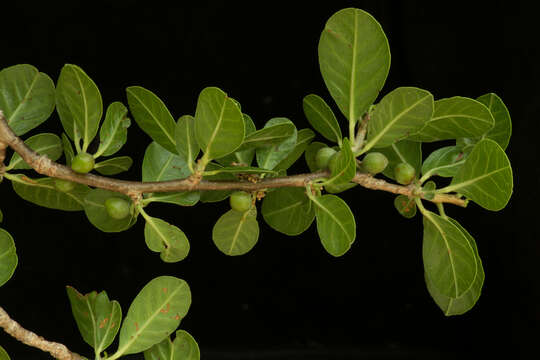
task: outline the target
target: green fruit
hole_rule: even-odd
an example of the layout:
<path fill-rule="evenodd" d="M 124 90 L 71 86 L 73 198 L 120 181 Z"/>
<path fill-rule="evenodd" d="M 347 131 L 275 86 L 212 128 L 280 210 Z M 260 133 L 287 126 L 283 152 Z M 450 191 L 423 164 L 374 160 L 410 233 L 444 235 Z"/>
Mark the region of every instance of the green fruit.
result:
<path fill-rule="evenodd" d="M 388 159 L 384 154 L 377 152 L 373 152 L 366 154 L 362 161 L 362 169 L 371 174 L 377 174 L 381 172 L 385 169 L 388 164 Z"/>
<path fill-rule="evenodd" d="M 397 182 L 403 185 L 405 185 L 409 184 L 414 180 L 415 176 L 415 171 L 414 167 L 407 163 L 400 163 L 395 166 L 394 171 L 394 176 Z"/>
<path fill-rule="evenodd" d="M 124 218 L 129 215 L 130 211 L 130 203 L 124 199 L 117 197 L 111 197 L 106 200 L 104 204 L 107 212 L 110 217 L 114 219 L 120 220 Z"/>
<path fill-rule="evenodd" d="M 317 168 L 322 170 L 328 168 L 330 158 L 332 158 L 337 152 L 333 149 L 329 147 L 324 147 L 320 149 L 319 149 L 317 153 L 316 152 L 315 160 Z"/>
<path fill-rule="evenodd" d="M 75 185 L 76 185 L 74 182 L 67 180 L 56 178 L 55 177 L 54 182 L 55 188 L 59 191 L 64 192 L 68 192 L 74 189 Z"/>
<path fill-rule="evenodd" d="M 231 195 L 229 199 L 231 208 L 239 212 L 244 212 L 250 209 L 252 205 L 252 198 L 251 194 L 248 193 L 243 191 L 237 191 L 232 194 Z"/>
<path fill-rule="evenodd" d="M 94 168 L 95 162 L 95 161 L 92 155 L 83 152 L 78 154 L 72 159 L 72 163 L 71 166 L 72 170 L 78 173 L 85 174 L 89 172 Z"/>

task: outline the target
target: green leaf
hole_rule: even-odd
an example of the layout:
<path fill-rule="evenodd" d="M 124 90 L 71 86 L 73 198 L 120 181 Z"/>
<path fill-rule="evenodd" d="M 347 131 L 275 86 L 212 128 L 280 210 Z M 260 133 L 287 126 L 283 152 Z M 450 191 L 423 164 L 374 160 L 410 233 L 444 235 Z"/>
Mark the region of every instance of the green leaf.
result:
<path fill-rule="evenodd" d="M 62 144 L 67 166 L 70 167 L 71 165 L 72 160 L 75 155 L 69 139 L 68 136 L 64 133 L 62 133 Z"/>
<path fill-rule="evenodd" d="M 395 180 L 394 173 L 394 167 L 398 164 L 403 162 L 409 164 L 415 168 L 417 174 L 419 175 L 422 164 L 422 160 L 421 143 L 405 140 L 397 142 L 386 148 L 377 149 L 377 151 L 385 155 L 388 160 L 388 164 L 386 168 L 382 173 L 387 177 Z"/>
<path fill-rule="evenodd" d="M 32 136 L 23 142 L 33 150 L 41 155 L 45 155 L 54 162 L 61 156 L 63 151 L 61 141 L 57 135 L 50 133 L 43 133 Z M 18 153 L 14 153 L 6 169 L 6 170 L 19 169 L 30 169 L 31 167 L 22 159 Z"/>
<path fill-rule="evenodd" d="M 186 164 L 193 164 L 199 153 L 199 146 L 196 140 L 195 131 L 195 120 L 193 116 L 189 115 L 184 115 L 177 120 L 175 134 L 176 145 L 176 149 L 180 157 L 181 157 L 185 160 Z"/>
<path fill-rule="evenodd" d="M 122 156 L 118 157 L 112 158 L 99 162 L 95 164 L 94 169 L 98 172 L 103 175 L 115 175 L 125 171 L 128 171 L 134 161 L 128 156 Z"/>
<path fill-rule="evenodd" d="M 53 178 L 47 178 L 31 179 L 23 175 L 15 175 L 17 180 L 12 180 L 13 189 L 23 199 L 43 207 L 67 211 L 79 211 L 83 210 L 84 202 L 84 198 L 90 189 L 86 185 L 76 184 L 74 189 L 69 192 L 59 192 L 55 187 Z"/>
<path fill-rule="evenodd" d="M 224 166 L 228 166 L 236 164 L 242 164 L 248 167 L 252 163 L 255 156 L 255 148 L 240 151 L 236 151 L 219 159 L 215 160 Z M 256 128 L 250 116 L 243 114 L 244 123 L 245 127 L 245 135 L 247 136 L 256 131 Z"/>
<path fill-rule="evenodd" d="M 108 198 L 113 197 L 121 198 L 127 201 L 131 204 L 131 199 L 126 195 L 103 189 L 96 188 L 89 191 L 84 199 L 84 210 L 89 221 L 97 228 L 104 232 L 121 232 L 133 225 L 136 218 L 134 213 L 132 211 L 126 218 L 120 219 L 115 219 L 109 216 L 105 208 L 105 202 Z"/>
<path fill-rule="evenodd" d="M 130 119 L 127 116 L 128 110 L 121 102 L 113 102 L 108 107 L 106 112 L 105 119 L 99 131 L 100 143 L 97 151 L 94 157 L 103 156 L 111 156 L 121 149 L 121 147 L 127 142 L 127 131 L 131 123 Z"/>
<path fill-rule="evenodd" d="M 315 205 L 315 211 L 317 226 L 317 230 L 321 241 L 326 251 L 333 256 L 338 257 L 346 253 L 355 239 L 356 233 L 356 223 L 353 214 L 347 204 L 342 199 L 335 195 L 324 195 L 320 197 L 312 197 L 311 199 Z"/>
<path fill-rule="evenodd" d="M 96 354 L 99 354 L 110 346 L 118 332 L 121 323 L 122 315 L 120 304 L 115 300 L 110 301 L 105 291 L 98 293 L 96 291 L 83 295 L 74 288 L 70 286 L 66 286 L 68 297 L 70 302 L 73 315 L 79 330 L 85 342 L 94 348 Z"/>
<path fill-rule="evenodd" d="M 171 192 L 163 193 L 153 193 L 149 196 L 145 198 L 145 202 L 149 203 L 152 202 L 157 202 L 168 203 L 183 206 L 193 206 L 199 201 L 200 197 L 200 191 L 184 191 L 180 192 L 169 193 Z"/>
<path fill-rule="evenodd" d="M 426 277 L 426 282 L 428 290 L 430 294 L 437 304 L 445 314 L 447 316 L 464 314 L 472 308 L 480 297 L 485 275 L 475 240 L 457 221 L 451 218 L 447 219 L 456 226 L 463 234 L 466 237 L 473 249 L 475 254 L 477 269 L 477 275 L 470 289 L 458 298 L 451 298 L 440 293 Z"/>
<path fill-rule="evenodd" d="M 339 185 L 349 183 L 353 179 L 356 174 L 356 162 L 355 157 L 352 151 L 349 140 L 344 137 L 341 149 L 336 155 L 335 166 L 330 167 L 331 172 L 330 179 L 325 182 L 325 185 L 330 184 L 335 185 Z"/>
<path fill-rule="evenodd" d="M 184 232 L 177 227 L 161 219 L 146 215 L 144 217 L 146 221 L 146 224 L 144 229 L 145 241 L 150 250 L 156 252 L 160 252 L 160 256 L 163 261 L 171 263 L 180 261 L 187 257 L 190 247 L 189 242 Z"/>
<path fill-rule="evenodd" d="M 0 286 L 4 285 L 12 276 L 15 270 L 18 263 L 18 258 L 16 253 L 16 249 L 14 241 L 11 235 L 4 229 L 0 228 Z"/>
<path fill-rule="evenodd" d="M 256 217 L 256 210 L 252 209 L 242 213 L 231 209 L 219 218 L 213 228 L 212 235 L 213 240 L 217 248 L 222 252 L 227 255 L 233 256 L 242 255 L 250 251 L 257 244 L 259 233 L 259 226 Z"/>
<path fill-rule="evenodd" d="M 264 169 L 256 167 L 236 166 L 228 166 L 224 167 L 219 167 L 214 170 L 208 170 L 205 172 L 213 175 L 221 173 L 242 174 L 276 174 L 276 171 Z"/>
<path fill-rule="evenodd" d="M 3 214 L 0 208 L 0 224 L 3 220 Z"/>
<path fill-rule="evenodd" d="M 404 195 L 399 195 L 395 198 L 394 203 L 394 205 L 397 211 L 404 217 L 409 219 L 414 217 L 416 214 L 416 205 L 415 200 L 414 198 L 410 198 Z"/>
<path fill-rule="evenodd" d="M 8 124 L 16 135 L 20 136 L 44 122 L 53 112 L 55 105 L 55 90 L 54 83 L 50 77 L 45 74 L 38 71 L 34 66 L 26 64 L 21 64 L 5 68 L 0 73 L 0 108 L 3 112 Z"/>
<path fill-rule="evenodd" d="M 338 194 L 357 186 L 359 184 L 348 182 L 350 183 L 332 184 L 328 184 L 324 186 L 325 191 L 332 194 Z"/>
<path fill-rule="evenodd" d="M 120 331 L 119 347 L 117 354 L 127 355 L 144 351 L 167 338 L 178 326 L 180 322 L 186 315 L 191 304 L 191 293 L 187 283 L 183 280 L 169 276 L 161 276 L 150 281 L 135 298 L 129 309 Z"/>
<path fill-rule="evenodd" d="M 455 224 L 445 218 L 428 211 L 424 212 L 423 256 L 424 268 L 427 278 L 440 293 L 451 298 L 457 298 L 463 295 L 472 285 L 477 275 L 476 257 L 473 249 L 467 238 Z"/>
<path fill-rule="evenodd" d="M 148 182 L 174 180 L 186 178 L 191 174 L 184 158 L 170 152 L 156 142 L 152 142 L 147 148 L 143 159 L 142 170 L 142 178 L 143 182 Z"/>
<path fill-rule="evenodd" d="M 251 148 L 264 148 L 278 145 L 292 136 L 293 136 L 296 131 L 294 124 L 286 122 L 282 123 L 279 123 L 256 131 L 246 136 L 242 144 L 239 149 L 240 151 Z"/>
<path fill-rule="evenodd" d="M 234 191 L 230 190 L 219 190 L 217 191 L 200 191 L 200 198 L 201 202 L 218 202 L 224 200 Z M 229 181 L 237 181 L 236 175 L 225 172 L 222 173 L 218 173 L 214 175 L 209 175 L 203 176 L 203 180 L 214 181 L 218 180 Z M 210 172 L 218 170 L 224 168 L 217 164 L 213 163 L 209 163 L 206 167 L 206 171 Z"/>
<path fill-rule="evenodd" d="M 10 360 L 10 358 L 6 351 L 0 346 L 0 360 Z"/>
<path fill-rule="evenodd" d="M 198 345 L 192 336 L 187 332 L 183 330 L 178 330 L 174 341 L 171 341 L 169 337 L 160 343 L 153 346 L 144 352 L 144 359 L 147 360 L 200 360 L 200 351 Z"/>
<path fill-rule="evenodd" d="M 505 207 L 511 197 L 513 186 L 512 169 L 509 161 L 504 151 L 495 141 L 488 139 L 483 139 L 477 143 L 453 179 L 450 185 L 443 189 L 447 192 L 454 191 L 464 195 L 486 209 L 494 211 L 498 211 Z"/>
<path fill-rule="evenodd" d="M 455 146 L 447 146 L 433 151 L 424 161 L 422 168 L 422 174 L 426 175 L 427 174 L 435 175 L 443 177 L 454 177 L 465 161 L 465 155 L 459 147 Z"/>
<path fill-rule="evenodd" d="M 478 101 L 469 98 L 456 96 L 435 101 L 434 113 L 432 117 L 420 131 L 410 136 L 409 140 L 426 142 L 430 142 L 442 140 L 456 139 L 464 137 L 477 137 L 482 135 L 489 131 L 494 125 L 494 120 L 488 108 L 483 104 Z"/>
<path fill-rule="evenodd" d="M 297 139 L 296 144 L 292 151 L 282 160 L 274 167 L 274 171 L 286 170 L 294 164 L 302 155 L 308 146 L 315 136 L 315 133 L 310 129 L 302 129 L 297 131 Z"/>
<path fill-rule="evenodd" d="M 72 140 L 80 137 L 83 141 L 83 150 L 85 150 L 94 138 L 97 133 L 103 110 L 102 98 L 98 88 L 91 78 L 77 65 L 67 64 L 62 68 L 56 89 L 56 101 L 57 111 L 65 131 Z M 74 136 L 74 125 L 78 132 L 78 136 Z"/>
<path fill-rule="evenodd" d="M 131 86 L 126 89 L 129 108 L 138 126 L 157 143 L 172 153 L 177 153 L 175 136 L 176 124 L 172 116 L 166 106 L 160 98 L 150 91 L 140 86 Z"/>
<path fill-rule="evenodd" d="M 490 111 L 495 121 L 493 128 L 487 132 L 484 136 L 497 142 L 504 151 L 509 143 L 512 132 L 511 118 L 507 108 L 500 97 L 493 93 L 488 93 L 477 98 L 477 101 L 483 103 Z"/>
<path fill-rule="evenodd" d="M 294 150 L 297 140 L 297 136 L 298 136 L 296 128 L 294 128 L 293 134 L 288 138 L 280 143 L 269 147 L 261 148 L 256 148 L 256 156 L 259 167 L 272 170 Z M 280 124 L 290 124 L 295 125 L 288 118 L 272 118 L 265 124 L 264 128 L 268 128 Z"/>
<path fill-rule="evenodd" d="M 368 123 L 368 131 L 367 142 L 364 149 L 387 147 L 400 140 L 420 130 L 431 118 L 433 114 L 434 104 L 433 95 L 428 91 L 413 87 L 400 87 L 387 94 L 377 105 Z"/>
<path fill-rule="evenodd" d="M 303 108 L 305 116 L 313 128 L 327 139 L 336 143 L 341 143 L 342 135 L 339 124 L 332 110 L 322 98 L 314 94 L 310 94 L 303 98 Z"/>
<path fill-rule="evenodd" d="M 308 166 L 308 167 L 312 173 L 313 172 L 320 170 L 317 165 L 316 162 L 315 158 L 318 151 L 320 149 L 324 147 L 327 147 L 327 145 L 323 143 L 315 141 L 308 145 L 308 146 L 305 151 L 305 159 Z"/>
<path fill-rule="evenodd" d="M 235 151 L 243 142 L 245 134 L 245 128 L 243 116 L 235 101 L 228 97 L 226 93 L 215 87 L 207 87 L 201 91 L 198 100 L 195 117 L 195 132 L 197 141 L 206 157 L 210 159 L 220 158 Z"/>
<path fill-rule="evenodd" d="M 320 69 L 325 83 L 332 97 L 349 122 L 353 124 L 357 121 L 374 101 L 384 84 L 389 71 L 390 63 L 390 51 L 387 39 L 379 23 L 368 13 L 359 9 L 348 8 L 337 12 L 328 20 L 320 38 L 318 49 Z"/>
<path fill-rule="evenodd" d="M 304 188 L 279 188 L 274 191 L 268 193 L 263 200 L 261 211 L 266 223 L 271 226 L 275 230 L 290 236 L 299 235 L 309 228 L 314 219 L 315 215 L 314 209 L 309 198 L 306 196 Z"/>

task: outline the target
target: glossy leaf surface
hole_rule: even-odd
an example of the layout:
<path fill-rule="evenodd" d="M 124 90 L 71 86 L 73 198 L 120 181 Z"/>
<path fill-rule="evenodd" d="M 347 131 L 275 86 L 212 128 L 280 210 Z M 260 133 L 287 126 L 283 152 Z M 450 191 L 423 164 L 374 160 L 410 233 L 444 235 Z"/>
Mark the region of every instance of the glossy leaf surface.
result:
<path fill-rule="evenodd" d="M 4 285 L 12 276 L 17 266 L 18 262 L 18 258 L 16 253 L 16 249 L 14 241 L 11 235 L 4 229 L 0 228 L 0 286 Z"/>
<path fill-rule="evenodd" d="M 57 135 L 50 133 L 41 133 L 33 136 L 25 140 L 25 144 L 33 150 L 41 155 L 45 155 L 54 162 L 62 155 L 63 150 L 61 140 Z M 30 169 L 31 167 L 22 159 L 18 153 L 14 153 L 7 167 L 7 170 L 16 169 Z"/>
<path fill-rule="evenodd" d="M 261 211 L 266 222 L 275 230 L 290 236 L 299 235 L 309 228 L 315 217 L 314 206 L 306 195 L 304 188 L 279 188 L 274 191 L 268 193 L 263 200 Z"/>
<path fill-rule="evenodd" d="M 337 120 L 332 110 L 322 98 L 317 95 L 311 94 L 303 98 L 303 109 L 305 115 L 312 127 L 327 139 L 336 143 L 341 142 L 342 136 L 341 129 Z"/>
<path fill-rule="evenodd" d="M 95 164 L 94 169 L 98 172 L 103 175 L 114 175 L 118 174 L 122 172 L 128 171 L 133 163 L 133 160 L 128 156 L 123 156 L 119 157 L 112 158 L 99 162 Z"/>
<path fill-rule="evenodd" d="M 212 237 L 215 245 L 220 251 L 227 255 L 233 256 L 242 255 L 250 251 L 257 244 L 259 233 L 259 226 L 256 217 L 256 210 L 252 209 L 242 213 L 234 210 L 230 210 L 220 217 L 213 228 Z"/>
<path fill-rule="evenodd" d="M 169 337 L 160 343 L 153 346 L 144 352 L 144 360 L 200 360 L 200 351 L 198 345 L 193 337 L 187 332 L 183 330 L 177 330 L 175 340 L 171 341 Z"/>
<path fill-rule="evenodd" d="M 455 146 L 447 146 L 433 151 L 424 161 L 422 165 L 422 174 L 430 174 L 445 177 L 450 177 L 455 176 L 458 171 L 465 161 L 465 155 L 459 147 Z"/>
<path fill-rule="evenodd" d="M 269 147 L 261 148 L 256 148 L 256 157 L 259 167 L 267 169 L 273 169 L 293 151 L 296 145 L 298 133 L 295 127 L 292 135 L 280 143 Z M 274 126 L 280 124 L 288 124 L 295 125 L 288 118 L 272 118 L 265 124 L 265 128 Z"/>
<path fill-rule="evenodd" d="M 149 216 L 145 216 L 146 224 L 144 230 L 145 241 L 149 249 L 155 252 L 159 252 L 161 259 L 165 262 L 177 262 L 182 260 L 187 257 L 190 247 L 189 242 L 184 232 L 177 227 L 161 219 Z"/>
<path fill-rule="evenodd" d="M 241 164 L 247 166 L 251 165 L 255 156 L 255 148 L 253 148 L 240 151 L 236 151 L 219 159 L 215 160 L 224 166 L 230 166 L 234 164 Z M 245 135 L 247 136 L 257 130 L 250 116 L 243 114 L 244 123 L 245 129 Z"/>
<path fill-rule="evenodd" d="M 114 102 L 109 105 L 106 112 L 105 119 L 99 131 L 100 141 L 96 156 L 111 156 L 121 149 L 121 147 L 127 142 L 127 131 L 132 122 L 127 116 L 128 110 L 121 102 Z"/>

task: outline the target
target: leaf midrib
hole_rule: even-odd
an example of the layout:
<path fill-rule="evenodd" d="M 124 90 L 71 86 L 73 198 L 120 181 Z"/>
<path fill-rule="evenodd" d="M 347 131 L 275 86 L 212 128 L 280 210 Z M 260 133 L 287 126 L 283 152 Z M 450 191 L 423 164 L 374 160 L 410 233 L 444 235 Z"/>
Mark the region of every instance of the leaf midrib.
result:
<path fill-rule="evenodd" d="M 15 118 L 17 114 L 23 106 L 24 100 L 26 100 L 28 95 L 30 94 L 34 87 L 40 75 L 39 71 L 37 71 L 36 74 L 32 80 L 31 84 L 28 90 L 25 94 L 23 98 L 19 103 L 16 108 L 12 113 L 10 117 L 7 121 L 8 125 L 10 125 L 10 122 Z"/>
<path fill-rule="evenodd" d="M 347 240 L 348 240 L 350 244 L 352 241 L 353 240 L 349 239 L 348 233 L 340 221 L 325 207 L 320 203 L 320 201 L 315 198 L 313 198 L 312 201 L 314 201 L 319 208 L 325 211 L 332 220 L 334 220 L 334 222 L 338 224 L 338 225 L 346 236 Z"/>
<path fill-rule="evenodd" d="M 139 103 L 145 110 L 153 118 L 155 123 L 157 123 L 162 132 L 168 139 L 172 145 L 176 146 L 176 142 L 166 130 L 162 124 L 153 113 L 146 105 L 133 91 L 134 90 L 127 90 L 131 92 L 132 96 L 134 96 Z"/>
<path fill-rule="evenodd" d="M 223 100 L 223 104 L 222 104 L 219 117 L 217 122 L 207 144 L 205 154 L 210 154 L 210 150 L 216 136 L 221 127 L 221 123 L 222 123 L 226 106 L 228 98 L 226 95 Z"/>

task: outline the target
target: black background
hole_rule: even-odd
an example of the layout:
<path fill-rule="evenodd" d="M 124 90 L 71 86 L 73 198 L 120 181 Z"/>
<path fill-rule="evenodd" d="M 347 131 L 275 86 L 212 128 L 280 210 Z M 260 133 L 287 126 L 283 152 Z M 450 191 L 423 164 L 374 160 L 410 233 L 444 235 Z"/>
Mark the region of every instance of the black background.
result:
<path fill-rule="evenodd" d="M 244 257 L 226 257 L 215 248 L 210 237 L 213 224 L 228 208 L 227 202 L 186 208 L 152 204 L 146 211 L 181 227 L 192 241 L 189 258 L 177 264 L 165 264 L 145 247 L 142 221 L 122 234 L 105 234 L 94 228 L 81 212 L 69 213 L 37 207 L 16 197 L 7 180 L 0 185 L 0 206 L 5 216 L 3 225 L 15 238 L 20 262 L 13 278 L 0 289 L 0 305 L 25 327 L 50 340 L 60 341 L 78 353 L 92 354 L 78 333 L 64 288 L 69 284 L 84 292 L 103 290 L 122 304 L 124 314 L 140 288 L 155 276 L 172 275 L 185 279 L 191 286 L 194 302 L 181 327 L 193 334 L 201 348 L 203 359 L 357 359 L 454 359 L 501 354 L 515 358 L 538 356 L 536 345 L 540 329 L 539 252 L 536 207 L 538 196 L 538 73 L 539 53 L 536 11 L 525 2 L 479 1 L 405 1 L 249 2 L 178 2 L 174 5 L 155 2 L 116 1 L 105 5 L 77 1 L 59 7 L 48 2 L 24 3 L 3 8 L 0 30 L 0 68 L 27 62 L 56 79 L 64 63 L 80 65 L 101 89 L 104 105 L 119 100 L 126 103 L 125 87 L 137 84 L 155 92 L 168 106 L 174 117 L 194 112 L 198 94 L 205 86 L 218 86 L 241 102 L 243 111 L 250 114 L 259 128 L 272 116 L 287 116 L 300 128 L 308 127 L 300 102 L 309 92 L 321 95 L 333 105 L 318 70 L 317 41 L 326 20 L 338 9 L 354 6 L 370 12 L 380 22 L 389 40 L 392 56 L 390 73 L 382 95 L 399 86 L 416 86 L 431 91 L 436 99 L 457 95 L 474 97 L 493 91 L 503 98 L 513 118 L 513 135 L 507 151 L 514 169 L 514 194 L 507 208 L 495 214 L 472 204 L 465 210 L 449 206 L 447 211 L 475 236 L 487 275 L 483 293 L 475 308 L 463 316 L 446 318 L 425 289 L 421 253 L 422 232 L 421 217 L 406 221 L 393 208 L 393 195 L 354 187 L 343 195 L 357 217 L 357 239 L 350 252 L 337 260 L 325 253 L 313 226 L 299 238 L 280 235 L 261 221 L 261 234 L 256 248 Z M 129 141 L 120 154 L 133 156 L 136 165 L 119 178 L 139 179 L 143 150 L 151 141 L 135 124 L 129 129 Z M 15 359 L 48 359 L 48 355 L 18 343 L 0 332 L 0 342 Z M 25 136 L 47 131 L 62 132 L 56 113 L 48 122 Z M 294 169 L 306 171 L 303 160 Z"/>

